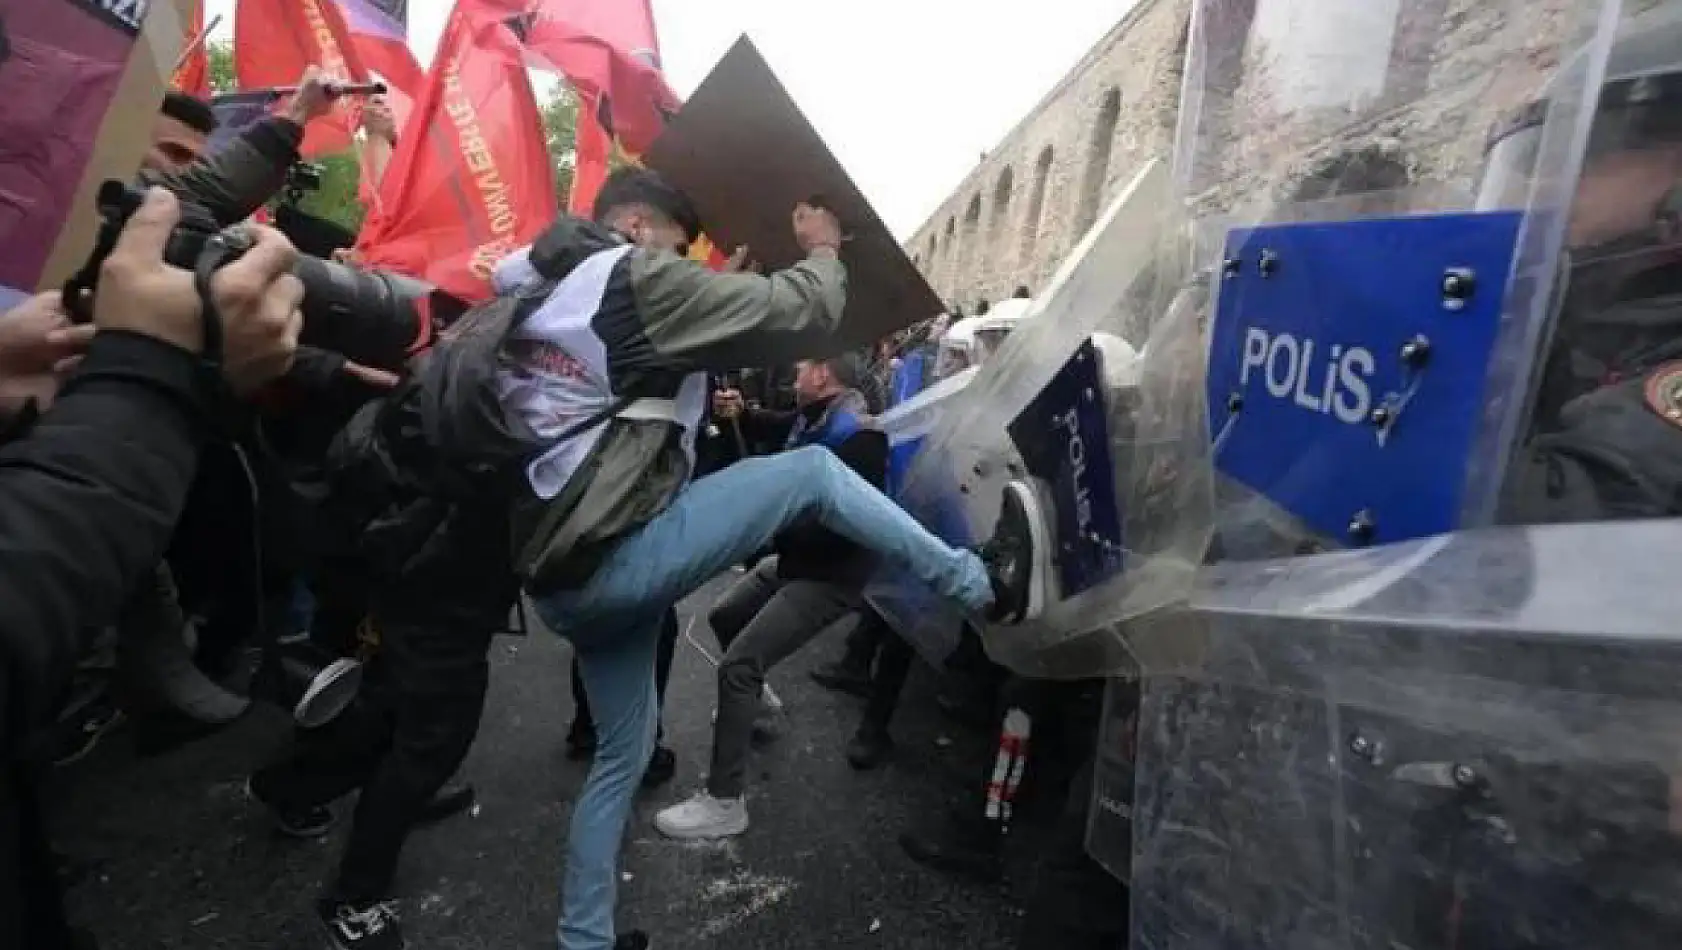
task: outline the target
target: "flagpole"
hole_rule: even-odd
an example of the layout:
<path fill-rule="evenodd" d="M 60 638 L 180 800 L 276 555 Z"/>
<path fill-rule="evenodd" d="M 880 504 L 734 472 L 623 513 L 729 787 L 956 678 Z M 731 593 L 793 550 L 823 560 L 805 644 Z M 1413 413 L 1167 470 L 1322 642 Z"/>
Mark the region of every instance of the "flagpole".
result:
<path fill-rule="evenodd" d="M 223 17 L 218 13 L 204 29 L 197 34 L 179 56 L 171 72 L 172 76 L 180 71 L 191 57 L 206 44 L 209 33 L 219 25 Z"/>

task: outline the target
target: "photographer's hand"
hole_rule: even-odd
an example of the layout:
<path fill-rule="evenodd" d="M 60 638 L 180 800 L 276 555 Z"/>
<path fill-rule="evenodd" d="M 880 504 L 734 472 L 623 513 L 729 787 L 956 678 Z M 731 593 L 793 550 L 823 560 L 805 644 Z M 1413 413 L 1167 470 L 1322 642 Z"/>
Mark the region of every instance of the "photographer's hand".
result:
<path fill-rule="evenodd" d="M 0 316 L 0 418 L 13 417 L 32 399 L 41 411 L 49 407 L 57 393 L 61 374 L 85 349 L 95 328 L 91 326 L 73 326 L 63 308 L 59 293 L 55 291 L 36 295 Z"/>
<path fill-rule="evenodd" d="M 195 354 L 202 352 L 204 341 L 202 310 L 191 273 L 164 263 L 164 251 L 180 214 L 178 200 L 166 190 L 153 188 L 127 224 L 101 270 L 99 290 L 94 305 L 94 323 L 102 330 L 121 330 L 150 336 Z M 255 244 L 242 258 L 219 270 L 211 280 L 211 295 L 222 320 L 224 341 L 223 370 L 234 391 L 247 393 L 285 372 L 295 352 L 302 319 L 298 309 L 304 292 L 301 284 L 292 272 L 298 253 L 280 233 L 267 228 L 251 228 Z"/>

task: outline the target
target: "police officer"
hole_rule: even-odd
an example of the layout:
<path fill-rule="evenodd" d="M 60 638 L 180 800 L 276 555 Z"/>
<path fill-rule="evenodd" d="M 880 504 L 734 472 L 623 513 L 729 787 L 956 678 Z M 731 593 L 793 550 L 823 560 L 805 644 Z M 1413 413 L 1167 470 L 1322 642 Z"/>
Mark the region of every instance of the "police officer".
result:
<path fill-rule="evenodd" d="M 1682 2 L 1670 2 L 1632 21 L 1613 48 L 1568 228 L 1565 287 L 1551 348 L 1543 361 L 1528 441 L 1514 464 L 1504 500 L 1503 520 L 1512 523 L 1545 523 L 1682 515 L 1682 229 L 1677 228 L 1682 211 Z M 1493 137 L 1480 201 L 1486 206 L 1512 202 L 1514 184 L 1524 180 L 1538 148 L 1548 105 L 1545 101 L 1529 107 Z"/>

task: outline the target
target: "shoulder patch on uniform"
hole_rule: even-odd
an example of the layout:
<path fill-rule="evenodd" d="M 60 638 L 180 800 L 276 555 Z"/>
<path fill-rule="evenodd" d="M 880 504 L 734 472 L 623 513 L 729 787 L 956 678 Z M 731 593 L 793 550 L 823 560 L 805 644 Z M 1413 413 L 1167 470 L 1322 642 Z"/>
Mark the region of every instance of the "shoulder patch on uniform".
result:
<path fill-rule="evenodd" d="M 1682 361 L 1675 361 L 1661 365 L 1648 375 L 1644 385 L 1645 401 L 1649 408 L 1671 424 L 1682 427 Z"/>

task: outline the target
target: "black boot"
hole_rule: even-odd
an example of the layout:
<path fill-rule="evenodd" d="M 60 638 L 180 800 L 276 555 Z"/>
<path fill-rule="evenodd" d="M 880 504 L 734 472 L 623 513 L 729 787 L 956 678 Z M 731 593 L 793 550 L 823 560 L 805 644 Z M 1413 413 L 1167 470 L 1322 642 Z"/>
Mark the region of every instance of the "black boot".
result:
<path fill-rule="evenodd" d="M 903 833 L 899 839 L 901 847 L 913 861 L 935 870 L 968 877 L 985 882 L 997 882 L 1002 875 L 1002 833 L 997 822 L 972 819 L 966 820 L 950 819 L 934 833 L 915 831 Z"/>
<path fill-rule="evenodd" d="M 1029 481 L 1015 481 L 1006 486 L 993 538 L 980 547 L 978 553 L 987 568 L 995 599 L 987 611 L 989 621 L 1011 624 L 1035 620 L 1045 609 L 1049 583 L 1050 553 L 1050 529 L 1033 483 Z"/>
<path fill-rule="evenodd" d="M 631 931 L 617 936 L 614 945 L 614 950 L 650 950 L 652 944 L 649 937 L 641 931 Z"/>
<path fill-rule="evenodd" d="M 440 822 L 472 808 L 476 801 L 476 791 L 470 783 L 456 786 L 447 786 L 436 794 L 422 809 L 416 820 L 417 825 L 428 825 Z"/>
<path fill-rule="evenodd" d="M 581 718 L 574 720 L 566 736 L 566 756 L 569 760 L 578 761 L 592 757 L 597 749 L 597 739 L 592 723 Z"/>
<path fill-rule="evenodd" d="M 657 746 L 653 754 L 641 783 L 643 789 L 652 789 L 668 783 L 675 775 L 676 765 L 675 753 L 667 747 Z"/>
<path fill-rule="evenodd" d="M 865 771 L 875 769 L 886 761 L 891 756 L 894 746 L 893 740 L 886 729 L 874 727 L 862 724 L 847 746 L 846 757 L 850 765 L 856 770 Z"/>
<path fill-rule="evenodd" d="M 323 837 L 331 830 L 336 821 L 336 814 L 328 804 L 302 806 L 283 805 L 265 794 L 263 790 L 263 773 L 257 773 L 248 778 L 244 789 L 248 799 L 260 806 L 267 812 L 276 830 L 291 838 L 310 839 Z"/>
<path fill-rule="evenodd" d="M 172 575 L 161 564 L 152 578 L 147 578 L 125 608 L 117 648 L 117 670 L 125 707 L 145 718 L 145 714 L 158 714 L 161 719 L 181 719 L 186 732 L 207 733 L 240 717 L 250 708 L 250 700 L 223 687 L 196 667 L 186 637 L 187 623 L 180 606 Z M 179 728 L 169 733 L 172 738 Z"/>
<path fill-rule="evenodd" d="M 827 689 L 863 698 L 868 696 L 870 679 L 868 663 L 860 664 L 851 658 L 847 657 L 814 670 L 809 674 L 812 680 Z"/>

